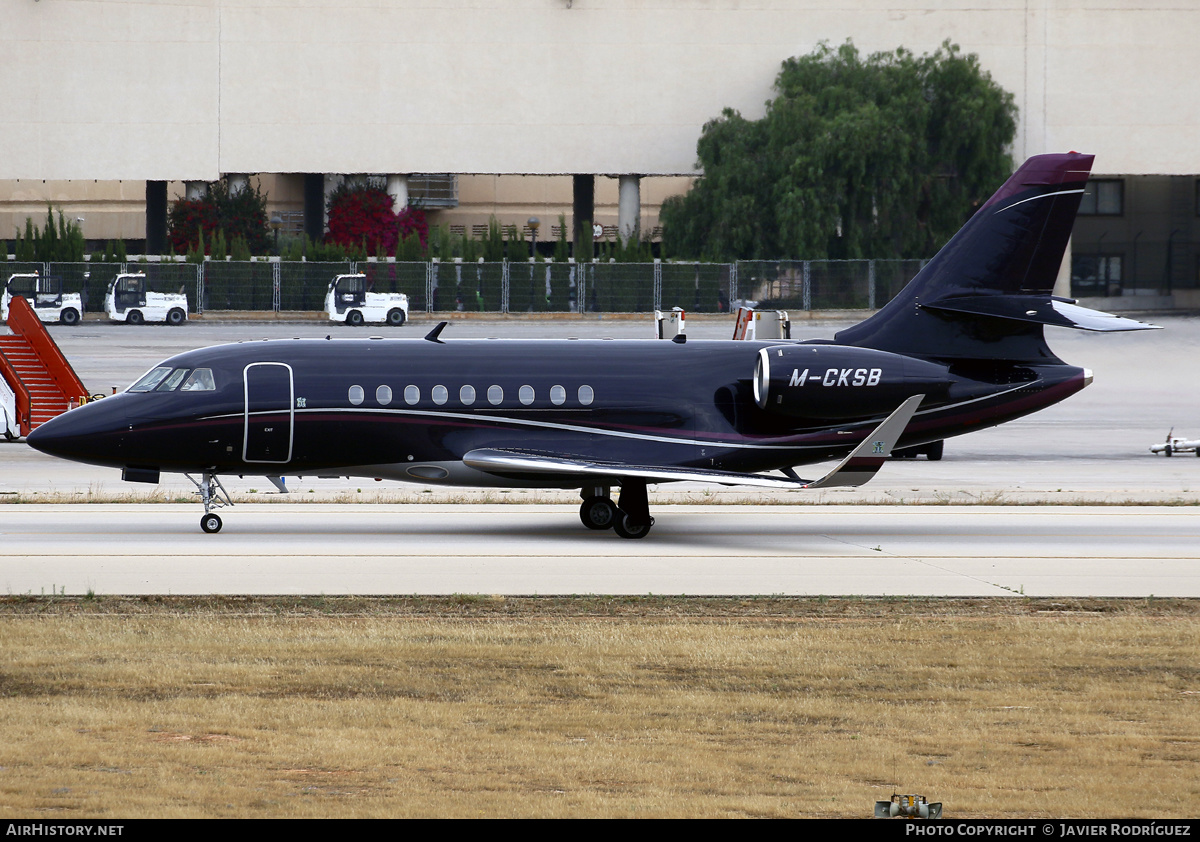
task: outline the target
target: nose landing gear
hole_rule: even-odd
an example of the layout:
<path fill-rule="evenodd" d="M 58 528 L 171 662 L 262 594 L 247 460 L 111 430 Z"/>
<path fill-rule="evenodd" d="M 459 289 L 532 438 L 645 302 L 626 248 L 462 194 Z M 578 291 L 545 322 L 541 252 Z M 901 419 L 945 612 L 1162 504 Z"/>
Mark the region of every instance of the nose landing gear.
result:
<path fill-rule="evenodd" d="M 189 474 L 184 474 L 196 487 L 206 512 L 202 517 L 200 523 L 202 531 L 211 534 L 219 532 L 223 525 L 222 519 L 211 510 L 234 505 L 215 473 L 205 472 L 199 481 Z"/>

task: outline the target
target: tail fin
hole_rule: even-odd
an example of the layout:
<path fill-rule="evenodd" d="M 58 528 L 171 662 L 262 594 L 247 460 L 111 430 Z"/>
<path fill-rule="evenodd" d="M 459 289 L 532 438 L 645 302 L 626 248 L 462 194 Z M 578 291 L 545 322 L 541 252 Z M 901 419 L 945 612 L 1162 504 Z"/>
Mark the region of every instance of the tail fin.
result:
<path fill-rule="evenodd" d="M 1096 330 L 1134 330 L 1154 327 L 1079 307 L 1072 301 L 1051 296 L 1094 156 L 1073 153 L 1038 155 L 1026 161 L 892 301 L 867 320 L 837 334 L 836 342 L 911 355 L 947 359 L 975 359 L 1025 361 L 1055 361 L 1044 340 L 1043 324 Z"/>

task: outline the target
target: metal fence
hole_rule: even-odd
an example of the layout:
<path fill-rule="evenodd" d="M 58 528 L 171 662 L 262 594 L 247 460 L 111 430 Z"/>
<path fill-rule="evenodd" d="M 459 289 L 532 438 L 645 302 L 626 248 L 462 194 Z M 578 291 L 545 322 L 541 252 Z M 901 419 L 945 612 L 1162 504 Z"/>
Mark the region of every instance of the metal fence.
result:
<path fill-rule="evenodd" d="M 920 260 L 866 260 L 862 261 L 746 261 L 738 264 L 739 290 L 743 298 L 758 302 L 758 306 L 773 309 L 815 310 L 828 309 L 876 309 L 892 299 L 925 263 Z"/>
<path fill-rule="evenodd" d="M 726 312 L 744 303 L 777 310 L 876 309 L 894 297 L 925 262 L 913 260 L 804 261 L 744 261 L 733 263 L 655 262 L 651 263 L 457 262 L 288 262 L 259 260 L 249 261 L 98 263 L 4 263 L 0 269 L 5 274 L 35 271 L 62 279 L 64 292 L 80 291 L 87 311 L 101 311 L 109 282 L 120 272 L 145 272 L 151 290 L 187 293 L 192 310 L 303 311 L 323 310 L 326 289 L 335 275 L 362 271 L 374 291 L 406 293 L 411 313 L 483 312 L 506 313 L 643 313 L 676 307 L 695 313 Z"/>
<path fill-rule="evenodd" d="M 1178 290 L 1200 288 L 1200 245 L 1185 238 L 1163 240 L 1139 237 L 1134 239 L 1105 238 L 1076 242 L 1071 251 L 1071 293 L 1072 297 L 1151 295 L 1169 295 Z"/>

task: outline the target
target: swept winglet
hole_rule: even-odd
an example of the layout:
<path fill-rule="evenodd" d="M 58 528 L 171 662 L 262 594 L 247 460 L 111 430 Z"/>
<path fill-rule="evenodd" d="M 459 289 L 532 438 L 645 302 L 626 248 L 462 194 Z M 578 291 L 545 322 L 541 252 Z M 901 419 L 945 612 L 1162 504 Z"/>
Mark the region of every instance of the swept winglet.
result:
<path fill-rule="evenodd" d="M 921 394 L 912 396 L 906 400 L 826 476 L 802 486 L 810 489 L 860 486 L 872 479 L 885 461 L 891 456 L 891 452 L 925 396 Z"/>

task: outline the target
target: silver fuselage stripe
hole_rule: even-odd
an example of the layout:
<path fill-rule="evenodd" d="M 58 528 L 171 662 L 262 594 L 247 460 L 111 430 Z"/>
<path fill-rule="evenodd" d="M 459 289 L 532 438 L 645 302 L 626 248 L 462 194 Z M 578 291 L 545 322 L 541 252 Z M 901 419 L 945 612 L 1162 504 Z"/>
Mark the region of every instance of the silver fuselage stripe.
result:
<path fill-rule="evenodd" d="M 395 414 L 416 417 L 468 421 L 475 423 L 487 420 L 495 423 L 628 439 L 680 445 L 759 450 L 797 450 L 826 449 L 829 444 L 815 445 L 762 444 L 666 436 L 616 430 L 487 414 L 478 414 L 384 407 L 335 407 L 325 408 L 313 407 L 295 410 L 297 414 L 346 413 Z M 949 411 L 984 401 L 993 400 L 1008 394 L 1035 386 L 1043 381 L 1038 380 L 1018 385 L 1005 391 L 960 402 L 917 412 L 916 416 Z M 828 427 L 810 432 L 836 432 L 839 427 Z M 867 426 L 882 419 L 859 422 L 854 426 Z M 209 416 L 215 420 L 231 416 Z"/>

